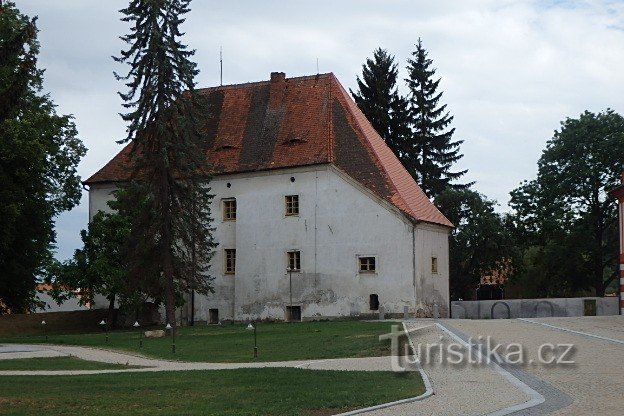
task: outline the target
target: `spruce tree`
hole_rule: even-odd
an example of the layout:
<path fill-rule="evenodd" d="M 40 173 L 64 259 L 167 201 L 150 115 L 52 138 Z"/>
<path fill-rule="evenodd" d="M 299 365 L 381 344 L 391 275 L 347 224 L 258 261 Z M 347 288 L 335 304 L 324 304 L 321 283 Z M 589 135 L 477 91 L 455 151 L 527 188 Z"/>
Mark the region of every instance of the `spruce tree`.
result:
<path fill-rule="evenodd" d="M 130 66 L 126 77 L 115 74 L 118 79 L 125 80 L 128 91 L 120 94 L 129 112 L 121 116 L 128 124 L 128 135 L 122 142 L 131 141 L 132 180 L 118 193 L 119 209 L 135 213 L 125 253 L 129 282 L 155 299 L 164 299 L 167 323 L 171 324 L 175 333 L 175 306 L 180 294 L 193 290 L 204 294 L 212 291 L 211 280 L 206 274 L 215 245 L 212 235 L 210 204 L 212 197 L 208 184 L 210 177 L 208 173 L 205 149 L 201 147 L 201 125 L 199 117 L 205 117 L 206 107 L 195 91 L 196 64 L 191 61 L 194 52 L 181 43 L 180 26 L 185 20 L 181 17 L 189 11 L 190 0 L 132 0 L 127 8 L 121 10 L 123 21 L 131 24 L 131 33 L 120 38 L 129 46 L 115 60 Z"/>
<path fill-rule="evenodd" d="M 439 104 L 443 93 L 438 91 L 440 79 L 434 79 L 436 69 L 432 68 L 432 60 L 428 58 L 428 52 L 424 49 L 420 37 L 415 49 L 407 64 L 408 77 L 406 80 L 409 91 L 409 119 L 411 130 L 411 139 L 406 147 L 406 152 L 413 156 L 413 161 L 415 168 L 419 173 L 419 181 L 423 189 L 430 198 L 434 198 L 448 186 L 457 189 L 467 188 L 472 184 L 457 184 L 452 182 L 462 177 L 467 171 L 453 171 L 451 166 L 463 157 L 459 148 L 463 140 L 453 141 L 454 128 L 450 128 L 453 118 L 446 109 L 446 104 Z"/>
<path fill-rule="evenodd" d="M 358 92 L 350 91 L 356 103 L 378 133 L 384 140 L 397 157 L 403 161 L 406 155 L 402 148 L 408 132 L 407 117 L 407 102 L 399 93 L 397 88 L 398 68 L 394 56 L 389 54 L 387 50 L 377 48 L 373 53 L 373 59 L 368 58 L 362 66 L 362 78 L 357 77 Z"/>

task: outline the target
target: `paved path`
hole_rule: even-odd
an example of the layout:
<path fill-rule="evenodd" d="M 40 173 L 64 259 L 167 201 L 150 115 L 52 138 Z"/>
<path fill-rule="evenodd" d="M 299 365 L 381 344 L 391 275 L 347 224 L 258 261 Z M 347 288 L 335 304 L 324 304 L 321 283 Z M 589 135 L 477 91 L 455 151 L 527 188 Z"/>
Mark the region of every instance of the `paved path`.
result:
<path fill-rule="evenodd" d="M 335 370 L 356 371 L 391 371 L 391 357 L 383 357 L 349 358 L 317 360 L 305 360 L 270 362 L 232 363 L 185 362 L 154 359 L 138 355 L 102 349 L 76 346 L 44 345 L 11 345 L 13 352 L 0 352 L 0 360 L 5 354 L 9 358 L 28 358 L 44 356 L 73 356 L 84 360 L 143 367 L 130 369 L 108 370 L 91 370 L 17 371 L 0 371 L 0 376 L 5 375 L 71 375 L 128 372 L 179 371 L 196 370 L 213 370 L 247 368 L 288 367 Z"/>
<path fill-rule="evenodd" d="M 522 370 L 537 379 L 550 385 L 570 398 L 570 402 L 559 408 L 536 407 L 530 412 L 525 412 L 520 414 L 589 415 L 619 415 L 624 413 L 624 345 L 606 340 L 583 335 L 582 332 L 614 339 L 621 339 L 624 327 L 624 317 L 620 316 L 604 317 L 558 318 L 535 319 L 536 322 L 548 323 L 551 327 L 519 320 L 453 320 L 449 323 L 461 331 L 474 337 L 490 335 L 498 343 L 506 345 L 510 343 L 521 343 L 525 349 L 526 358 L 535 360 L 538 356 L 539 347 L 545 343 L 555 344 L 574 344 L 573 360 L 576 364 L 551 366 L 535 363 L 524 366 Z M 563 331 L 552 326 L 570 329 L 578 333 Z"/>
<path fill-rule="evenodd" d="M 514 405 L 524 403 L 531 398 L 507 380 L 491 366 L 473 366 L 451 367 L 439 363 L 439 349 L 432 349 L 428 355 L 424 348 L 421 350 L 422 366 L 432 385 L 434 394 L 425 400 L 391 407 L 386 409 L 365 413 L 370 416 L 431 415 L 484 415 Z M 431 320 L 416 320 L 406 322 L 406 326 L 415 347 L 434 344 L 442 345 L 444 349 L 451 343 L 455 342 L 450 335 L 440 328 Z"/>

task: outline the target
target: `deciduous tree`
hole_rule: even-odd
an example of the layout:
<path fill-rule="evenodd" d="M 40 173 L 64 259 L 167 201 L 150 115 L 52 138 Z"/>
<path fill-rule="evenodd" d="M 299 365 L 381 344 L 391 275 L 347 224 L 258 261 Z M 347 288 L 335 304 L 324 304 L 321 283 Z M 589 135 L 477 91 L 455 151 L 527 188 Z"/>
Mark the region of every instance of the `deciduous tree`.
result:
<path fill-rule="evenodd" d="M 36 67 L 36 59 L 39 49 L 35 19 L 30 19 L 19 12 L 11 1 L 0 5 L 0 314 L 7 311 L 23 312 L 34 307 L 36 283 L 52 257 L 51 251 L 55 242 L 54 221 L 56 216 L 78 204 L 81 193 L 80 179 L 76 171 L 77 165 L 87 151 L 77 136 L 77 131 L 71 116 L 57 114 L 54 104 L 48 95 L 42 93 L 42 71 Z"/>

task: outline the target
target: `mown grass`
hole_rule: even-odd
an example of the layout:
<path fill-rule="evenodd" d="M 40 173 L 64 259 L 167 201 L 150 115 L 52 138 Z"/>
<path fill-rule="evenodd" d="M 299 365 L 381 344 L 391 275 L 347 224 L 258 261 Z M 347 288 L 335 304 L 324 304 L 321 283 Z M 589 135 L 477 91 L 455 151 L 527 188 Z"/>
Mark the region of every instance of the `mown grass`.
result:
<path fill-rule="evenodd" d="M 274 361 L 320 359 L 351 357 L 381 356 L 390 354 L 389 342 L 382 342 L 378 340 L 379 335 L 390 332 L 392 322 L 335 321 L 284 323 L 259 323 L 257 327 L 257 339 L 259 355 L 257 361 Z M 153 339 L 143 339 L 143 348 L 139 348 L 139 331 L 116 331 L 109 333 L 109 342 L 105 343 L 105 333 L 49 335 L 48 342 L 54 344 L 79 345 L 116 349 L 138 353 L 153 357 L 189 361 L 224 362 L 249 362 L 254 360 L 253 355 L 254 338 L 253 331 L 246 330 L 246 324 L 229 324 L 225 325 L 184 327 L 179 328 L 176 340 L 176 353 L 172 355 L 172 337 Z M 46 340 L 41 334 L 37 336 L 2 338 L 0 343 L 16 342 L 21 343 L 41 343 Z"/>
<path fill-rule="evenodd" d="M 0 377 L 0 414 L 29 415 L 33 414 L 60 415 L 94 414 L 103 415 L 232 415 L 242 416 L 255 415 L 307 415 L 312 416 L 327 415 L 420 395 L 425 389 L 418 373 L 321 371 L 287 368 L 266 368 L 232 370 L 102 374 L 98 375 L 34 377 L 28 376 Z"/>
<path fill-rule="evenodd" d="M 129 366 L 121 364 L 114 364 L 83 360 L 73 357 L 39 357 L 37 358 L 11 359 L 4 359 L 0 360 L 0 371 L 15 370 L 101 370 L 120 369 L 139 368 L 135 366 Z"/>

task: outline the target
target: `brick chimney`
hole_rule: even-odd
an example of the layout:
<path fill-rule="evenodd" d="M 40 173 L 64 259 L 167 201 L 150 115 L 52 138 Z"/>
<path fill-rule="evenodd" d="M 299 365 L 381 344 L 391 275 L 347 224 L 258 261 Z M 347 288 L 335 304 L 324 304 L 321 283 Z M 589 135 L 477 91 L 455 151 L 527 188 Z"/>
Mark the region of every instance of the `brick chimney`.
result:
<path fill-rule="evenodd" d="M 283 72 L 271 72 L 271 77 L 270 79 L 272 83 L 277 82 L 281 82 L 285 81 L 285 73 Z"/>

